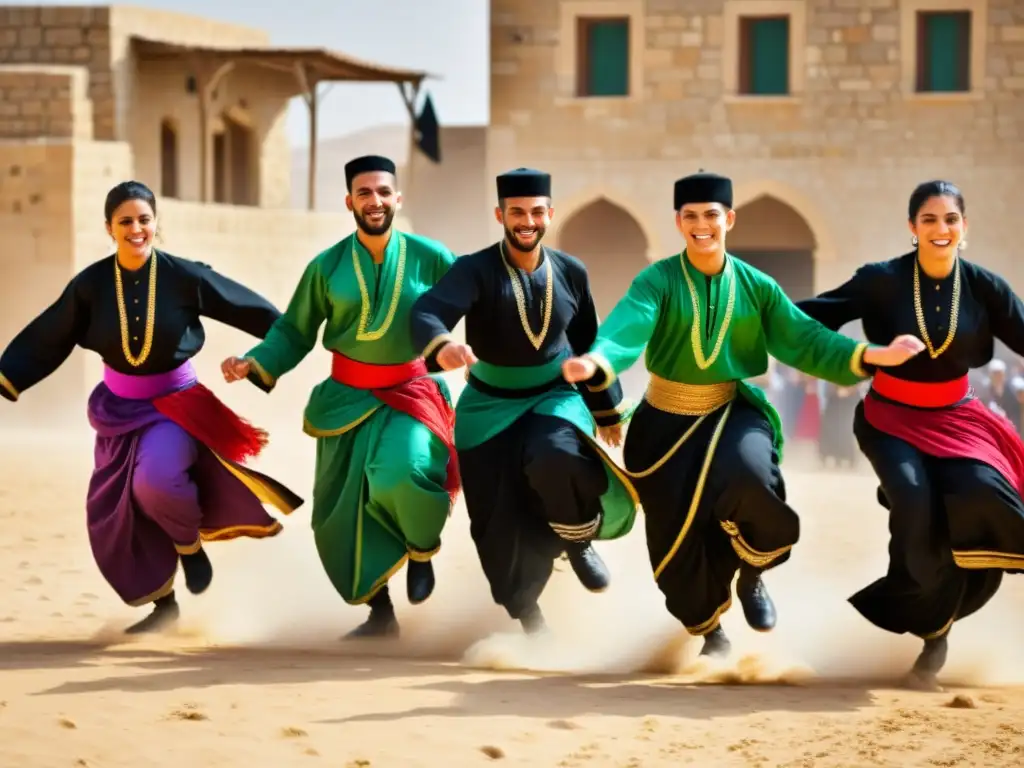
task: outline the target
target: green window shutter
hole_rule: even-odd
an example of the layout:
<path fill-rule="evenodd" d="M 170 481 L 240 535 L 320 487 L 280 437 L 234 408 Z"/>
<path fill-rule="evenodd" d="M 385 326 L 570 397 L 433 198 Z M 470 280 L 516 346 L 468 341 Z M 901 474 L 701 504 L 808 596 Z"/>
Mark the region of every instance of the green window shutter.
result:
<path fill-rule="evenodd" d="M 923 90 L 930 92 L 951 92 L 966 91 L 970 89 L 969 76 L 970 12 L 939 12 L 925 14 L 923 21 L 924 67 Z"/>
<path fill-rule="evenodd" d="M 595 20 L 587 23 L 587 96 L 624 96 L 629 94 L 629 22 L 625 20 Z"/>
<path fill-rule="evenodd" d="M 789 18 L 754 18 L 749 20 L 750 26 L 749 41 L 750 93 L 760 95 L 785 95 L 789 93 Z"/>

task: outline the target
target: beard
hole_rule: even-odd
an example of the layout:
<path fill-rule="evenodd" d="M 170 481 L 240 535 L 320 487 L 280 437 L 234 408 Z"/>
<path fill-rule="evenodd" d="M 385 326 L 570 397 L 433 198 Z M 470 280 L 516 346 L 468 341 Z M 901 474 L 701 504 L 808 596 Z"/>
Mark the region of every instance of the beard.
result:
<path fill-rule="evenodd" d="M 362 214 L 355 211 L 353 213 L 357 227 L 367 235 L 372 236 L 377 236 L 385 234 L 391 228 L 395 212 L 393 208 L 384 208 L 384 220 L 378 225 L 371 224 L 364 218 Z"/>
<path fill-rule="evenodd" d="M 507 227 L 503 227 L 508 242 L 517 250 L 523 253 L 529 253 L 535 248 L 539 246 L 546 232 L 546 228 L 538 226 L 534 228 L 535 232 L 535 240 L 533 245 L 524 244 L 522 240 L 517 236 L 515 232 Z"/>

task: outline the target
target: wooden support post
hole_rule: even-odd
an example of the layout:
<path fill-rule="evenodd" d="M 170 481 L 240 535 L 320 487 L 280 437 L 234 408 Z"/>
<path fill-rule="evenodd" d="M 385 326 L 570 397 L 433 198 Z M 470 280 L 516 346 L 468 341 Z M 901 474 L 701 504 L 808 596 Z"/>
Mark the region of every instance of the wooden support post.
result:
<path fill-rule="evenodd" d="M 212 60 L 198 57 L 192 59 L 191 67 L 197 86 L 200 132 L 200 202 L 209 202 L 212 196 L 212 181 L 210 171 L 210 108 L 214 91 L 224 76 L 234 68 L 235 63 L 231 61 Z"/>
<path fill-rule="evenodd" d="M 302 97 L 307 106 L 309 115 L 309 138 L 307 206 L 309 211 L 315 210 L 316 204 L 317 160 L 318 130 L 318 96 L 319 82 L 304 62 L 296 62 L 295 67 L 295 72 L 301 91 Z"/>
<path fill-rule="evenodd" d="M 416 125 L 417 118 L 415 105 L 420 91 L 421 82 L 397 82 L 398 87 L 405 106 L 410 119 L 410 137 L 408 158 L 404 174 L 405 178 L 399 181 L 399 186 L 412 192 L 413 165 L 415 161 L 417 148 Z"/>

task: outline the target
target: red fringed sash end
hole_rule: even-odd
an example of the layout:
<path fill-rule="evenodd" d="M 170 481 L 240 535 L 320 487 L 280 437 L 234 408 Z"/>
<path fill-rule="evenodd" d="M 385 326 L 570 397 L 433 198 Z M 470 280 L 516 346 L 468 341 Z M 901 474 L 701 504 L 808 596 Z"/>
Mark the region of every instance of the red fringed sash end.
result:
<path fill-rule="evenodd" d="M 258 456 L 269 440 L 268 432 L 253 425 L 235 413 L 204 385 L 197 383 L 189 388 L 154 399 L 153 404 L 159 412 L 178 425 L 198 441 L 223 458 L 236 463 Z"/>
<path fill-rule="evenodd" d="M 413 417 L 424 425 L 443 442 L 448 450 L 449 458 L 445 488 L 454 504 L 461 487 L 461 480 L 457 454 L 454 442 L 454 411 L 439 390 L 437 385 L 429 376 L 408 381 L 396 387 L 373 390 L 373 395 L 387 406 Z"/>

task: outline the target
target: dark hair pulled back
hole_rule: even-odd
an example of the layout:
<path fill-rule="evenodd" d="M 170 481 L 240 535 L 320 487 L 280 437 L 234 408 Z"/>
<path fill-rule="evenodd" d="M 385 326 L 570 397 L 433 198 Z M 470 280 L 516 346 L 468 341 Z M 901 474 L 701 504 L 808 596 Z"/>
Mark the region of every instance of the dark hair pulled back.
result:
<path fill-rule="evenodd" d="M 963 195 L 959 188 L 953 183 L 942 180 L 931 180 L 918 185 L 910 196 L 908 211 L 909 220 L 914 221 L 921 208 L 932 198 L 945 196 L 952 197 L 956 203 L 961 215 L 965 215 L 965 203 Z"/>
<path fill-rule="evenodd" d="M 155 216 L 157 209 L 155 195 L 145 184 L 137 181 L 124 181 L 113 187 L 107 194 L 104 206 L 105 221 L 110 225 L 115 211 L 123 204 L 130 201 L 140 200 L 146 202 L 152 209 Z"/>

